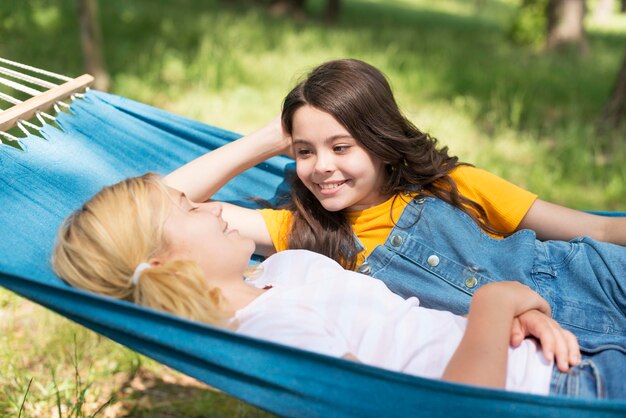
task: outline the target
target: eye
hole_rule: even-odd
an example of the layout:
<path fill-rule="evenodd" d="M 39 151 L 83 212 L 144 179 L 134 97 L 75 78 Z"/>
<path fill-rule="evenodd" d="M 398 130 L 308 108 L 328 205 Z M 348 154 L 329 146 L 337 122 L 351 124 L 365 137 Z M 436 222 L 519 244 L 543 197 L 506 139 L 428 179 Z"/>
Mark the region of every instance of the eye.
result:
<path fill-rule="evenodd" d="M 299 157 L 306 157 L 312 154 L 312 152 L 310 149 L 302 148 L 298 148 L 300 149 L 296 149 L 296 155 Z"/>
<path fill-rule="evenodd" d="M 350 148 L 350 146 L 348 145 L 337 145 L 333 147 L 334 152 L 339 153 L 343 153 L 347 152 Z"/>

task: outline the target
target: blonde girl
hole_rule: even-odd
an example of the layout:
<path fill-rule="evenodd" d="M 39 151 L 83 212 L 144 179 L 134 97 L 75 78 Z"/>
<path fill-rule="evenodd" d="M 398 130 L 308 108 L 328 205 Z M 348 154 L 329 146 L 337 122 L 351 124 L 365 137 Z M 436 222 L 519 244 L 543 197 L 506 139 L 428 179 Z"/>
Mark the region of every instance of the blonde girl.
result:
<path fill-rule="evenodd" d="M 549 318 L 549 305 L 537 293 L 516 282 L 502 282 L 486 285 L 474 296 L 467 319 L 450 313 L 422 308 L 416 298 L 403 299 L 389 291 L 381 281 L 347 270 L 328 258 L 309 251 L 284 251 L 269 258 L 261 265 L 262 275 L 251 282 L 243 279 L 255 246 L 252 240 L 242 235 L 223 220 L 221 203 L 193 203 L 181 192 L 164 185 L 156 175 L 149 174 L 105 188 L 66 220 L 59 233 L 53 260 L 54 269 L 68 283 L 86 290 L 136 303 L 214 325 L 231 328 L 240 333 L 330 355 L 338 356 L 401 372 L 464 383 L 539 394 L 576 394 L 580 397 L 619 399 L 626 396 L 621 378 L 626 363 L 624 354 L 616 350 L 608 350 L 594 356 L 581 356 L 575 337 Z M 539 347 L 526 336 L 535 336 L 543 346 Z"/>

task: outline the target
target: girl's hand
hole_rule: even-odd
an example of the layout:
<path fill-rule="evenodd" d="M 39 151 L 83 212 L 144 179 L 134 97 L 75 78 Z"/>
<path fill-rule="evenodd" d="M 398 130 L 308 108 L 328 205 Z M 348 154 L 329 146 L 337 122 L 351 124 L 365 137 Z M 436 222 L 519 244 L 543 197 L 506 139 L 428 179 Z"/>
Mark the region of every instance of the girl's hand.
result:
<path fill-rule="evenodd" d="M 265 126 L 254 134 L 261 134 L 261 138 L 266 138 L 270 147 L 275 150 L 274 155 L 285 154 L 293 158 L 291 137 L 284 129 L 281 118 L 282 117 L 278 116 L 273 119 Z"/>
<path fill-rule="evenodd" d="M 519 315 L 514 319 L 511 334 L 510 345 L 516 347 L 520 345 L 524 338 L 529 337 L 534 337 L 538 339 L 545 357 L 549 361 L 554 361 L 556 365 L 561 372 L 567 372 L 570 366 L 575 366 L 580 362 L 581 354 L 577 339 L 572 333 L 564 329 L 555 321 L 545 314 L 537 310 L 530 310 Z"/>
<path fill-rule="evenodd" d="M 543 313 L 549 317 L 551 312 L 550 307 L 547 301 L 529 287 L 518 282 L 514 281 L 503 281 L 490 283 L 483 286 L 475 293 L 474 298 L 487 299 L 487 303 L 494 305 L 502 305 L 502 308 L 511 312 L 514 318 L 529 310 L 537 310 Z"/>

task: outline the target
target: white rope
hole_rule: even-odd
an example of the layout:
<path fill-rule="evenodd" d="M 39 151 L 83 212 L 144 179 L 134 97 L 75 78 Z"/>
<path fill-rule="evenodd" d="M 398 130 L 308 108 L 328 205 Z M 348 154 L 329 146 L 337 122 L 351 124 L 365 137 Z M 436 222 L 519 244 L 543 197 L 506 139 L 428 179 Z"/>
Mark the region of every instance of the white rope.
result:
<path fill-rule="evenodd" d="M 71 78 L 55 73 L 30 66 L 12 61 L 0 57 L 0 62 L 11 65 L 15 67 L 26 69 L 36 73 L 45 75 L 59 79 L 65 81 L 70 81 Z"/>
<path fill-rule="evenodd" d="M 44 124 L 41 126 L 36 125 L 26 120 L 21 120 L 21 118 L 18 122 L 18 124 L 21 123 L 26 126 L 36 130 L 39 131 L 40 131 L 44 128 Z"/>
<path fill-rule="evenodd" d="M 56 87 L 59 84 L 56 84 L 28 75 L 0 66 L 0 74 L 4 74 L 8 76 L 40 86 L 48 89 Z"/>
<path fill-rule="evenodd" d="M 6 132 L 0 131 L 0 137 L 4 137 L 10 141 L 15 142 L 20 142 L 19 138 L 16 137 Z M 3 143 L 5 143 L 1 140 L 0 138 L 0 142 Z"/>
<path fill-rule="evenodd" d="M 50 115 L 42 111 L 39 111 L 35 113 L 38 117 L 40 116 L 46 118 L 51 121 L 56 121 L 56 117 Z"/>
<path fill-rule="evenodd" d="M 0 118 L 3 129 L 8 129 L 14 126 L 28 137 L 34 130 L 41 131 L 48 124 L 56 122 L 59 115 L 71 110 L 71 105 L 76 99 L 85 97 L 81 90 L 88 90 L 87 85 L 93 81 L 93 77 L 85 75 L 74 79 L 55 73 L 9 60 L 0 57 L 0 88 L 7 87 L 15 92 L 25 93 L 33 98 L 27 100 L 18 94 L 16 98 L 10 91 L 0 91 L 0 103 L 8 102 L 10 113 L 5 113 L 6 109 L 0 108 Z M 0 132 L 0 143 L 12 145 L 19 144 L 22 139 L 6 132 Z M 21 119 L 17 119 L 12 115 L 17 112 L 22 114 Z M 32 118 L 32 122 L 24 119 L 25 114 Z M 43 112 L 50 106 L 49 113 Z M 37 110 L 40 106 L 43 110 Z"/>
<path fill-rule="evenodd" d="M 22 101 L 6 94 L 0 92 L 0 99 L 13 104 L 17 104 L 22 103 Z"/>
<path fill-rule="evenodd" d="M 17 121 L 16 126 L 25 134 L 23 135 L 29 136 L 30 134 L 30 133 L 23 124 L 21 119 Z"/>
<path fill-rule="evenodd" d="M 61 107 L 65 107 L 64 108 L 69 110 L 70 109 L 70 105 L 62 101 L 57 101 L 56 104 L 60 105 Z"/>
<path fill-rule="evenodd" d="M 42 93 L 42 92 L 23 85 L 19 83 L 0 77 L 0 83 L 13 88 L 24 93 L 28 94 L 32 96 L 36 96 Z"/>

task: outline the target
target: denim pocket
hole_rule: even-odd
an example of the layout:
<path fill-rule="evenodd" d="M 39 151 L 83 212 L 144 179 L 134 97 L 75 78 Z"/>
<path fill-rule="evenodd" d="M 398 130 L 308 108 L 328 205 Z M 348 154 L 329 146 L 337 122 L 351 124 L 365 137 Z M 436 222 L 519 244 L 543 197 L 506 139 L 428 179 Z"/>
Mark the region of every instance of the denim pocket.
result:
<path fill-rule="evenodd" d="M 536 241 L 535 258 L 533 269 L 533 275 L 540 275 L 542 274 L 547 275 L 551 278 L 557 277 L 559 271 L 566 268 L 579 250 L 578 241 L 563 242 L 565 241 Z"/>
<path fill-rule="evenodd" d="M 558 242 L 554 241 L 538 242 L 535 265 L 532 277 L 540 294 L 546 298 L 551 305 L 553 318 L 574 332 L 588 348 L 594 349 L 604 345 L 623 344 L 626 339 L 626 316 L 623 280 L 624 268 L 620 263 L 612 263 L 618 251 L 626 252 L 623 248 L 596 242 L 587 238 L 582 238 L 568 242 Z"/>
<path fill-rule="evenodd" d="M 602 378 L 599 370 L 592 360 L 587 359 L 582 361 L 580 364 L 570 369 L 569 373 L 562 373 L 555 367 L 553 371 L 550 386 L 550 393 L 571 397 L 593 399 L 601 399 L 605 397 Z"/>

